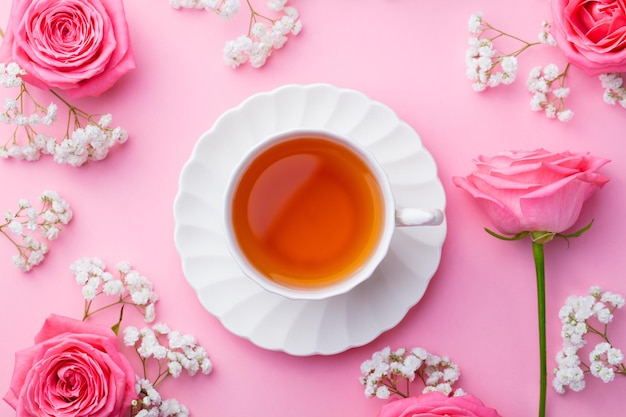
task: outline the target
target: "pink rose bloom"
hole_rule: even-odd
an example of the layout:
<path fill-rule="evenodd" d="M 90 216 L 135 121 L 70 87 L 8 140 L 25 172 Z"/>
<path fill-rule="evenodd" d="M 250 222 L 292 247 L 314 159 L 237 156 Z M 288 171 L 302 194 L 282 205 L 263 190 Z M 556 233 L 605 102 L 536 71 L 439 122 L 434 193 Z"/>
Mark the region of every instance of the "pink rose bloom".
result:
<path fill-rule="evenodd" d="M 96 96 L 113 86 L 120 77 L 135 67 L 122 0 L 14 0 L 4 40 L 0 49 L 0 62 L 7 63 L 13 61 L 19 64 L 28 74 L 23 77 L 26 82 L 43 89 L 57 88 L 66 91 L 70 97 Z"/>
<path fill-rule="evenodd" d="M 479 156 L 474 162 L 477 170 L 465 178 L 455 176 L 452 181 L 459 187 L 467 191 L 482 203 L 488 216 L 500 232 L 513 235 L 527 231 L 560 233 L 574 225 L 580 214 L 583 204 L 596 190 L 608 182 L 608 178 L 595 172 L 610 160 L 589 155 L 566 152 L 554 153 L 541 149 L 531 151 L 518 151 L 504 152 L 492 157 Z"/>
<path fill-rule="evenodd" d="M 485 406 L 480 400 L 470 394 L 449 397 L 439 392 L 431 392 L 419 396 L 390 401 L 384 405 L 378 415 L 378 417 L 480 417 L 501 417 L 496 410 Z"/>
<path fill-rule="evenodd" d="M 117 338 L 111 329 L 52 314 L 47 320 L 37 336 L 33 347 L 16 353 L 15 367 L 9 391 L 3 399 L 16 410 L 16 417 L 46 416 L 67 417 L 127 417 L 130 413 L 131 401 L 136 398 L 135 384 L 136 375 L 126 358 L 119 352 Z"/>
<path fill-rule="evenodd" d="M 551 0 L 554 34 L 558 45 L 563 51 L 568 61 L 584 70 L 589 75 L 596 75 L 613 72 L 626 72 L 626 0 Z"/>

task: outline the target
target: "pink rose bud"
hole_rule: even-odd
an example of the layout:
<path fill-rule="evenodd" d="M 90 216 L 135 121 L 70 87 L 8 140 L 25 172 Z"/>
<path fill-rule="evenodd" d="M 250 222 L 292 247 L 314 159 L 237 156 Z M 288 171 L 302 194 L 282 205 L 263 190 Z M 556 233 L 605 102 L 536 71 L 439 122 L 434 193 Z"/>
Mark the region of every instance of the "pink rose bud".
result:
<path fill-rule="evenodd" d="M 609 179 L 595 171 L 610 161 L 587 154 L 579 154 L 568 152 L 554 153 L 541 149 L 532 151 L 517 151 L 503 152 L 493 157 L 480 156 L 475 160 L 476 170 L 467 177 L 453 177 L 454 184 L 467 191 L 482 203 L 488 216 L 501 233 L 515 235 L 522 232 L 544 232 L 561 233 L 574 225 L 580 214 L 584 202 L 599 188 L 603 187 Z"/>

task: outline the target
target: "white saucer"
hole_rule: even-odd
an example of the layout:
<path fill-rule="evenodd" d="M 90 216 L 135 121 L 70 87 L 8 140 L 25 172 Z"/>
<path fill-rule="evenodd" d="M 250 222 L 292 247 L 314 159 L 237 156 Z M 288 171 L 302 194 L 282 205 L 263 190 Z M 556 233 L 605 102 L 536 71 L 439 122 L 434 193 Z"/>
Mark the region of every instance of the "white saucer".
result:
<path fill-rule="evenodd" d="M 249 148 L 267 136 L 293 128 L 323 128 L 351 136 L 369 149 L 387 172 L 398 206 L 445 209 L 445 194 L 433 158 L 423 146 L 417 133 L 387 106 L 371 100 L 362 93 L 325 84 L 288 85 L 272 91 L 251 96 L 239 106 L 224 113 L 210 130 L 201 136 L 181 173 L 178 193 L 174 203 L 175 243 L 182 261 L 183 272 L 204 307 L 221 321 L 228 330 L 263 348 L 283 351 L 293 355 L 335 354 L 370 342 L 383 332 L 395 326 L 422 297 L 440 262 L 441 250 L 446 234 L 446 225 L 396 229 L 392 240 L 389 253 L 369 280 L 345 294 L 321 301 L 292 300 L 266 291 L 245 277 L 229 253 L 222 222 L 225 188 L 231 171 Z"/>

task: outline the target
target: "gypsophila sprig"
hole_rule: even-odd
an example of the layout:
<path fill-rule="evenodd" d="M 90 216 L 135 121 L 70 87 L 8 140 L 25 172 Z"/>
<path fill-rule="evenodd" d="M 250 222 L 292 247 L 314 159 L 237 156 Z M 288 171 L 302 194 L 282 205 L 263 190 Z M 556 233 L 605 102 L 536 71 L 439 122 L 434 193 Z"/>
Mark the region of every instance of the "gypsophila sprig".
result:
<path fill-rule="evenodd" d="M 188 417 L 190 414 L 186 406 L 175 399 L 162 399 L 160 394 L 153 386 L 149 380 L 142 378 L 138 378 L 136 390 L 139 394 L 139 398 L 132 403 L 132 412 L 135 417 L 168 417 L 172 416 L 177 417 Z"/>
<path fill-rule="evenodd" d="M 358 381 L 365 387 L 365 396 L 369 398 L 376 397 L 382 399 L 387 399 L 394 394 L 404 398 L 409 398 L 410 384 L 417 379 L 424 385 L 422 393 L 437 391 L 447 395 L 463 395 L 463 389 L 453 389 L 453 385 L 460 377 L 460 368 L 446 357 L 442 357 L 432 354 L 420 347 L 410 349 L 402 348 L 392 351 L 390 347 L 386 347 L 382 350 L 374 353 L 371 359 L 364 361 L 361 366 L 361 376 Z"/>
<path fill-rule="evenodd" d="M 147 362 L 152 359 L 157 364 L 156 375 L 152 379 L 142 378 L 138 380 L 139 399 L 132 405 L 136 416 L 188 416 L 189 412 L 184 405 L 175 400 L 163 400 L 156 388 L 169 377 L 178 378 L 184 370 L 190 377 L 200 372 L 206 375 L 210 374 L 212 370 L 212 364 L 205 349 L 197 343 L 195 338 L 190 335 L 184 335 L 177 331 L 172 331 L 166 324 L 158 323 L 151 327 L 146 327 L 139 329 L 133 326 L 126 327 L 124 331 L 124 345 L 134 347 L 142 363 L 142 367 L 147 370 Z"/>
<path fill-rule="evenodd" d="M 515 81 L 518 69 L 518 56 L 531 47 L 539 45 L 558 46 L 555 37 L 551 34 L 552 26 L 547 20 L 542 22 L 537 41 L 530 42 L 508 33 L 492 25 L 483 19 L 483 13 L 475 13 L 470 16 L 468 27 L 470 33 L 469 48 L 466 53 L 466 75 L 472 82 L 472 88 L 478 92 L 485 91 L 487 88 L 510 84 Z M 531 95 L 530 106 L 531 110 L 544 113 L 547 117 L 564 122 L 572 119 L 574 112 L 565 106 L 565 99 L 569 96 L 570 88 L 566 86 L 566 78 L 571 64 L 566 64 L 562 72 L 556 64 L 552 63 L 544 66 L 535 66 L 530 72 L 527 79 L 527 88 Z M 614 105 L 618 103 L 626 108 L 626 91 L 623 86 L 622 73 L 607 73 L 599 76 L 604 92 L 604 100 L 609 104 Z M 494 44 L 505 38 L 521 44 L 518 48 L 506 53 L 500 51 Z"/>
<path fill-rule="evenodd" d="M 469 39 L 469 47 L 466 53 L 466 75 L 473 82 L 472 86 L 475 91 L 483 91 L 488 87 L 496 87 L 502 84 L 507 85 L 515 81 L 518 70 L 517 57 L 530 47 L 541 44 L 553 42 L 553 38 L 546 32 L 548 27 L 544 22 L 538 41 L 531 43 L 509 34 L 491 25 L 483 19 L 482 13 L 474 13 L 470 18 L 468 27 L 471 35 Z M 517 41 L 522 45 L 513 51 L 506 53 L 500 51 L 494 46 L 494 41 L 505 37 Z"/>
<path fill-rule="evenodd" d="M 19 252 L 12 257 L 13 264 L 22 271 L 27 272 L 42 262 L 49 249 L 45 242 L 57 239 L 64 225 L 69 224 L 73 214 L 68 202 L 60 197 L 57 192 L 49 190 L 43 192 L 40 197 L 41 206 L 38 211 L 27 199 L 19 199 L 17 211 L 6 210 L 4 214 L 4 223 L 0 224 L 0 234 L 4 235 L 15 247 Z"/>
<path fill-rule="evenodd" d="M 179 378 L 184 372 L 191 377 L 199 373 L 207 375 L 212 372 L 213 366 L 207 352 L 192 335 L 184 334 L 162 323 L 140 328 L 131 325 L 124 328 L 122 338 L 124 345 L 134 349 L 141 363 L 141 376 L 137 375 L 136 388 L 137 396 L 131 403 L 131 417 L 188 417 L 190 413 L 187 407 L 175 399 L 164 399 L 157 389 L 168 377 Z M 70 268 L 78 284 L 82 286 L 82 294 L 85 301 L 83 321 L 90 319 L 96 313 L 116 306 L 120 307 L 119 320 L 111 327 L 117 336 L 124 316 L 124 308 L 129 305 L 135 307 L 142 315 L 145 322 L 153 322 L 156 317 L 156 302 L 159 298 L 153 288 L 153 284 L 126 261 L 119 262 L 116 267 L 117 277 L 107 271 L 106 265 L 101 259 L 85 257 L 74 261 Z M 100 296 L 110 296 L 115 300 L 92 309 L 94 300 Z"/>
<path fill-rule="evenodd" d="M 298 11 L 293 7 L 287 5 L 287 0 L 271 0 L 266 4 L 272 15 L 260 13 L 252 4 L 251 0 L 245 0 L 249 10 L 250 16 L 247 34 L 226 42 L 223 51 L 224 62 L 233 68 L 237 67 L 248 62 L 254 69 L 263 66 L 274 50 L 281 49 L 288 40 L 289 34 L 294 36 L 300 33 L 302 26 Z M 231 19 L 240 9 L 240 0 L 169 0 L 172 7 L 177 8 L 187 8 L 202 9 L 213 12 L 224 19 Z"/>
<path fill-rule="evenodd" d="M 53 135 L 46 133 L 45 128 L 52 126 L 58 118 L 58 105 L 53 102 L 45 106 L 38 102 L 28 89 L 27 85 L 21 78 L 25 73 L 16 63 L 0 64 L 0 84 L 9 91 L 9 96 L 5 97 L 0 118 L 0 122 L 14 127 L 8 139 L 0 148 L 0 157 L 31 161 L 37 161 L 44 155 L 52 156 L 56 162 L 78 167 L 89 161 L 100 161 L 107 157 L 111 148 L 117 144 L 125 143 L 128 138 L 127 132 L 120 127 L 111 127 L 112 118 L 110 114 L 100 115 L 90 114 L 71 104 L 52 89 L 48 92 L 67 108 L 65 133 L 60 141 Z"/>
<path fill-rule="evenodd" d="M 570 66 L 566 65 L 565 69 L 561 72 L 556 64 L 549 64 L 545 68 L 537 67 L 533 68 L 530 73 L 527 82 L 527 87 L 529 91 L 533 96 L 530 102 L 530 108 L 534 111 L 544 111 L 547 118 L 557 118 L 561 121 L 569 121 L 573 116 L 573 111 L 565 107 L 565 98 L 569 95 L 570 89 L 565 86 L 565 79 Z"/>
<path fill-rule="evenodd" d="M 607 104 L 614 105 L 618 103 L 623 107 L 626 108 L 626 88 L 623 81 L 623 75 L 619 73 L 607 73 L 599 76 L 602 86 L 605 90 L 604 95 L 604 100 Z"/>
<path fill-rule="evenodd" d="M 554 372 L 553 387 L 559 393 L 564 394 L 567 387 L 573 391 L 581 391 L 585 386 L 585 375 L 590 374 L 606 383 L 613 381 L 616 375 L 626 375 L 626 367 L 623 353 L 610 342 L 608 335 L 608 326 L 612 322 L 615 310 L 623 307 L 625 302 L 624 298 L 618 294 L 602 290 L 598 285 L 590 288 L 588 294 L 583 296 L 570 296 L 563 307 L 559 310 L 559 315 L 562 325 L 561 335 L 563 340 L 563 348 L 556 355 L 557 367 Z M 593 335 L 600 340 L 589 354 L 587 360 L 581 359 L 580 350 L 589 342 L 588 338 Z"/>
<path fill-rule="evenodd" d="M 118 274 L 117 278 L 107 270 L 104 262 L 98 258 L 91 258 L 85 257 L 75 261 L 70 265 L 70 270 L 74 275 L 76 282 L 82 286 L 82 292 L 85 303 L 83 315 L 83 320 L 100 311 L 117 305 L 121 306 L 119 320 L 112 328 L 117 334 L 122 320 L 125 306 L 129 305 L 140 311 L 147 323 L 155 320 L 155 304 L 159 298 L 153 289 L 153 285 L 150 280 L 132 268 L 130 263 L 125 261 L 118 263 L 116 270 Z M 101 295 L 110 296 L 115 300 L 92 310 L 96 298 Z"/>
<path fill-rule="evenodd" d="M 158 387 L 166 377 L 171 376 L 175 378 L 179 377 L 183 371 L 192 376 L 199 372 L 209 374 L 212 370 L 212 364 L 205 349 L 199 345 L 193 336 L 171 330 L 166 324 L 158 323 L 150 327 L 139 328 L 132 326 L 126 327 L 124 331 L 124 345 L 134 347 L 143 362 L 151 358 L 157 360 L 159 364 L 157 374 L 153 381 L 153 386 Z"/>

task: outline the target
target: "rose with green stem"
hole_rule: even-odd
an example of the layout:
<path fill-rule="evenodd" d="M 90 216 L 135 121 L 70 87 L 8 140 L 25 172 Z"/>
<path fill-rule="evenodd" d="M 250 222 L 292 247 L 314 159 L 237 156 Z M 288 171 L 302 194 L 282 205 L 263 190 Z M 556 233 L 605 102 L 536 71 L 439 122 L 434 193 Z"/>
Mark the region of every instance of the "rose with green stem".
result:
<path fill-rule="evenodd" d="M 545 417 L 547 384 L 546 347 L 546 321 L 545 268 L 544 245 L 556 237 L 567 239 L 577 237 L 588 230 L 592 223 L 573 233 L 563 233 L 572 227 L 579 218 L 584 202 L 610 180 L 596 171 L 610 161 L 584 153 L 561 152 L 555 153 L 542 149 L 530 151 L 504 151 L 492 157 L 481 155 L 474 160 L 477 169 L 466 177 L 453 177 L 454 184 L 466 191 L 481 203 L 488 216 L 498 229 L 498 233 L 486 229 L 491 235 L 503 240 L 514 241 L 530 236 L 535 267 L 539 339 L 540 385 L 539 417 Z"/>

